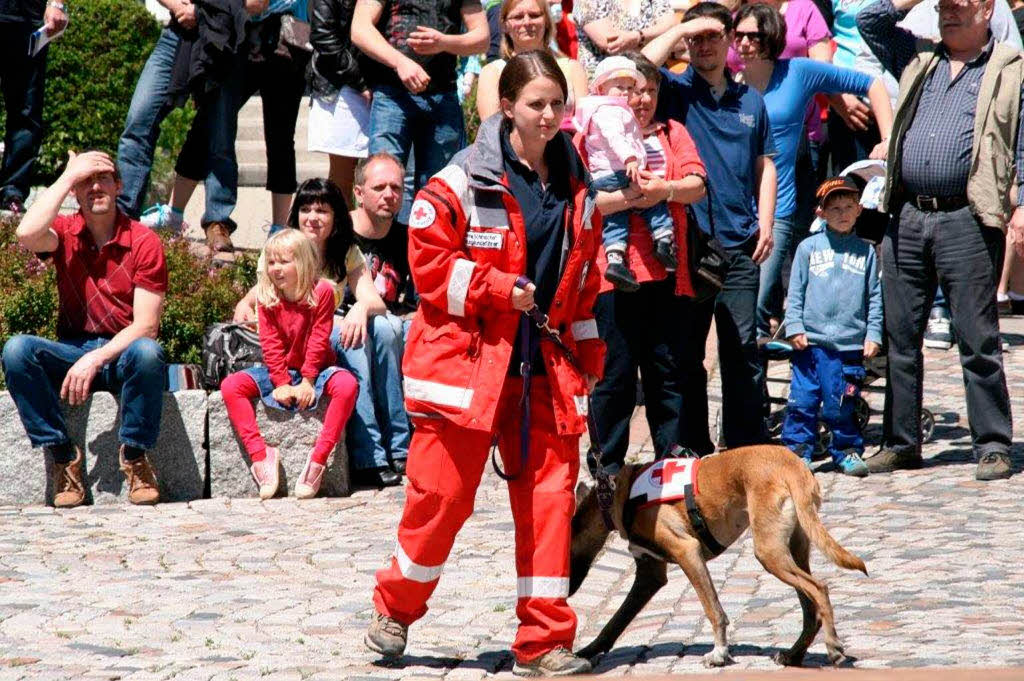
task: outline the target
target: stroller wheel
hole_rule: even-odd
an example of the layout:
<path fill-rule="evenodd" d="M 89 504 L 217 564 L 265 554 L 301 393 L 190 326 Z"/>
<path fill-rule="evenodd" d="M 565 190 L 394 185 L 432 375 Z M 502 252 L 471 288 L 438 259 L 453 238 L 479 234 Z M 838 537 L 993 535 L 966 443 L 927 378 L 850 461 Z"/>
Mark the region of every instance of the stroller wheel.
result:
<path fill-rule="evenodd" d="M 871 413 L 869 404 L 864 398 L 858 395 L 855 399 L 854 410 L 854 417 L 857 424 L 858 428 L 862 430 L 866 427 L 870 420 Z"/>
<path fill-rule="evenodd" d="M 933 413 L 927 408 L 922 408 L 920 425 L 921 425 L 921 436 L 922 443 L 927 443 L 931 441 L 934 435 L 935 423 L 935 418 Z"/>

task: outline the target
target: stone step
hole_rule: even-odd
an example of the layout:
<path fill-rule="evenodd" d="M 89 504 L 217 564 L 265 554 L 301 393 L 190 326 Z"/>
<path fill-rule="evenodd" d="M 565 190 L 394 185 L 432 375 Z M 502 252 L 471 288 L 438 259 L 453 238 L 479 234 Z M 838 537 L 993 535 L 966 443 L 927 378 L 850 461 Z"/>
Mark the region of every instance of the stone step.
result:
<path fill-rule="evenodd" d="M 263 187 L 266 183 L 266 149 L 264 137 L 263 112 L 262 100 L 258 97 L 252 97 L 239 112 L 236 142 L 236 156 L 239 166 L 239 187 Z M 329 164 L 326 155 L 307 151 L 308 131 L 309 97 L 304 97 L 300 106 L 296 123 L 294 143 L 296 153 L 297 173 L 300 182 L 313 177 L 323 177 L 328 174 Z"/>
<path fill-rule="evenodd" d="M 265 161 L 249 163 L 239 163 L 239 187 L 264 187 L 266 183 L 267 171 Z M 324 155 L 324 161 L 317 163 L 313 162 L 297 163 L 296 173 L 298 182 L 315 177 L 328 177 L 329 165 Z"/>

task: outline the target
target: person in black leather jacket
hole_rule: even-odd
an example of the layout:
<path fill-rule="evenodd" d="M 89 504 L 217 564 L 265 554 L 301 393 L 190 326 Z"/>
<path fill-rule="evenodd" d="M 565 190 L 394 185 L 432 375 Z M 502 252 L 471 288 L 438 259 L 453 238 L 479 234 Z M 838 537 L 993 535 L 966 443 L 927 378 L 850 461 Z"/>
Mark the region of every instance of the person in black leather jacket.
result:
<path fill-rule="evenodd" d="M 354 172 L 357 161 L 368 156 L 368 128 L 370 92 L 361 72 L 360 63 L 361 56 L 350 40 L 351 23 L 356 0 L 312 0 L 310 17 L 311 31 L 310 41 L 314 49 L 313 57 L 307 70 L 307 77 L 313 97 L 309 129 L 309 150 L 328 153 L 330 162 L 329 178 L 341 188 L 346 200 L 351 201 Z"/>

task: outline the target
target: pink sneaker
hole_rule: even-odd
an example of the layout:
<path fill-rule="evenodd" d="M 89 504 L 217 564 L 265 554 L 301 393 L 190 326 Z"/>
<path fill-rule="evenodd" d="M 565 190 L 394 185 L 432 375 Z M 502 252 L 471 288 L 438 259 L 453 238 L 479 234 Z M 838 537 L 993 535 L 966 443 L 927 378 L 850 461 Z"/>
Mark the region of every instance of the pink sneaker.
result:
<path fill-rule="evenodd" d="M 277 448 L 267 446 L 266 451 L 266 458 L 262 461 L 253 463 L 251 467 L 251 473 L 259 488 L 259 498 L 265 500 L 274 497 L 278 489 L 280 477 L 280 457 Z"/>
<path fill-rule="evenodd" d="M 309 499 L 315 497 L 320 488 L 323 476 L 325 470 L 325 466 L 313 461 L 310 454 L 295 487 L 295 496 L 299 499 Z"/>

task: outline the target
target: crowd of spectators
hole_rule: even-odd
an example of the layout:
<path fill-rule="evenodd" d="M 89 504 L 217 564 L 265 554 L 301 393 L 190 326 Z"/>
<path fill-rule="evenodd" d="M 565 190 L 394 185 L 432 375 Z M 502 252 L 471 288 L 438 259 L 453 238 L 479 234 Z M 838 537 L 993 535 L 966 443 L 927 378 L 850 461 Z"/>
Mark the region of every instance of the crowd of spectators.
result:
<path fill-rule="evenodd" d="M 171 16 L 136 83 L 115 159 L 96 151 L 73 156 L 63 176 L 26 210 L 32 166 L 40 145 L 46 51 L 28 55 L 30 34 L 63 30 L 70 10 L 60 1 L 0 2 L 0 82 L 7 112 L 0 191 L 3 210 L 24 215 L 17 234 L 26 248 L 53 254 L 61 294 L 60 341 L 14 337 L 3 350 L 6 377 L 33 445 L 49 448 L 56 463 L 58 505 L 82 503 L 81 450 L 68 438 L 58 400 L 77 402 L 98 386 L 121 390 L 126 402 L 121 457 L 136 503 L 155 502 L 155 481 L 142 453 L 155 442 L 159 417 L 150 374 L 164 361 L 154 339 L 167 278 L 159 243 L 146 228 L 181 229 L 185 207 L 200 181 L 206 186 L 202 227 L 211 253 L 231 253 L 238 185 L 235 142 L 239 109 L 257 92 L 262 99 L 273 235 L 291 228 L 308 237 L 320 262 L 319 276 L 335 284 L 330 367 L 346 368 L 359 384 L 345 431 L 357 482 L 381 486 L 401 483 L 412 429 L 403 401 L 402 355 L 417 302 L 407 254 L 407 231 L 434 219 L 414 197 L 469 142 L 459 86 L 477 71 L 475 109 L 484 123 L 505 114 L 498 84 L 509 59 L 535 51 L 554 56 L 567 85 L 561 126 L 593 172 L 592 191 L 604 220 L 605 242 L 598 259 L 603 284 L 594 307 L 597 329 L 609 349 L 592 404 L 608 468 L 622 466 L 639 379 L 657 452 L 678 443 L 698 453 L 768 441 L 764 341 L 789 338 L 793 349 L 794 385 L 787 440 L 805 457 L 818 407 L 847 449 L 831 452 L 840 470 L 857 475 L 921 466 L 922 344 L 960 348 L 978 479 L 1009 476 L 1010 412 L 998 328 L 998 306 L 1009 301 L 1009 272 L 1024 243 L 1023 186 L 1021 11 L 998 0 L 788 0 L 680 3 L 658 0 L 510 0 L 485 6 L 477 0 L 160 0 Z M 862 442 L 831 404 L 859 391 L 855 368 L 880 347 L 888 359 L 882 450 L 861 462 Z M 162 120 L 189 98 L 197 111 L 176 164 L 173 191 L 157 206 L 143 206 Z M 891 215 L 877 253 L 856 235 L 854 200 L 865 187 L 834 179 L 852 165 L 873 160 L 888 165 L 880 206 Z M 317 398 L 331 379 L 327 364 L 294 368 L 279 356 L 269 374 L 232 381 L 235 398 L 276 397 L 291 368 L 296 387 L 317 379 Z M 305 95 L 310 95 L 308 150 L 328 154 L 329 177 L 297 182 L 295 124 Z M 849 296 L 849 280 L 830 278 L 840 271 L 863 282 L 864 306 L 844 305 L 843 334 L 814 326 L 821 295 Z M 709 434 L 705 342 L 714 321 L 723 393 L 720 442 Z M 262 272 L 288 302 L 321 295 L 320 287 L 282 285 L 271 268 Z M 259 285 L 236 306 L 235 323 L 260 319 Z M 255 464 L 276 456 L 249 426 L 246 445 Z M 486 226 L 504 207 L 480 204 L 468 221 Z M 60 198 L 74 191 L 82 212 L 59 217 Z M 710 249 L 719 258 L 711 276 L 694 259 Z M 502 248 L 511 241 L 481 235 L 473 247 Z M 282 401 L 309 407 L 308 393 L 297 387 Z M 816 213 L 825 231 L 802 249 Z M 324 394 L 348 404 L 338 382 Z M 526 167 L 510 181 L 538 183 Z M 253 477 L 268 486 L 270 473 L 255 465 Z M 276 247 L 278 262 L 302 249 Z M 551 212 L 541 197 L 532 218 Z"/>

